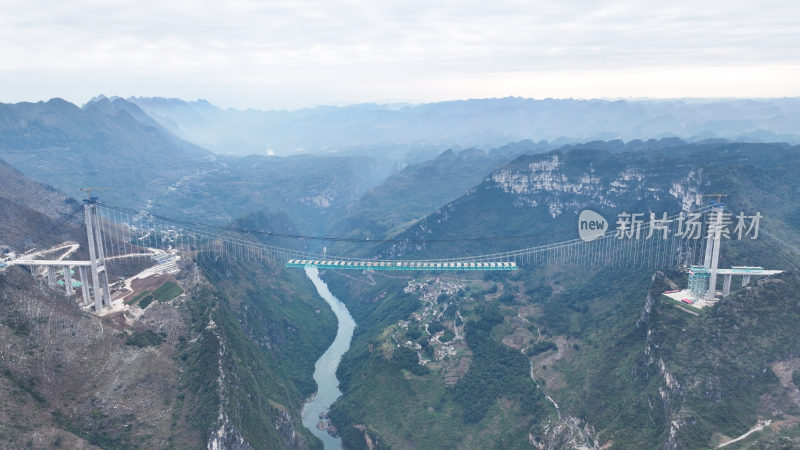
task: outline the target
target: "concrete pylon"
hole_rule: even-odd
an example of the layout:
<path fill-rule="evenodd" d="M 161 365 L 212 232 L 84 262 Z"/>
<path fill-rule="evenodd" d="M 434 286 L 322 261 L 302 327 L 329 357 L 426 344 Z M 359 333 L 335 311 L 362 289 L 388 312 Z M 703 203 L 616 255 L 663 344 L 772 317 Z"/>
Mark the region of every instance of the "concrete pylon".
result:
<path fill-rule="evenodd" d="M 732 280 L 732 276 L 731 274 L 727 274 L 724 278 L 723 289 L 723 297 L 727 297 L 730 293 L 730 289 Z"/>
<path fill-rule="evenodd" d="M 63 271 L 64 280 L 65 286 L 66 295 L 70 296 L 74 294 L 72 283 L 71 270 L 70 266 L 64 266 Z"/>
<path fill-rule="evenodd" d="M 716 284 L 718 268 L 722 229 L 722 214 L 723 208 L 722 206 L 714 207 L 713 243 L 713 250 L 711 259 L 709 283 L 706 299 L 709 300 L 714 300 L 716 293 Z"/>
<path fill-rule="evenodd" d="M 54 267 L 48 265 L 47 269 L 47 273 L 48 285 L 52 287 L 57 285 L 56 278 L 56 272 Z"/>
<path fill-rule="evenodd" d="M 110 306 L 110 293 L 108 283 L 108 277 L 105 264 L 102 237 L 99 220 L 96 207 L 96 199 L 92 198 L 84 201 L 85 215 L 85 219 L 90 257 L 90 264 L 95 307 L 95 311 L 98 312 L 105 306 Z"/>
<path fill-rule="evenodd" d="M 85 266 L 79 266 L 79 272 L 83 302 L 84 305 L 88 305 L 91 301 L 89 293 L 89 284 Z"/>
<path fill-rule="evenodd" d="M 710 232 L 708 234 L 706 246 L 705 250 L 704 261 L 703 266 L 710 269 L 711 265 L 712 257 L 714 246 L 714 233 Z M 712 227 L 708 230 L 711 231 Z"/>

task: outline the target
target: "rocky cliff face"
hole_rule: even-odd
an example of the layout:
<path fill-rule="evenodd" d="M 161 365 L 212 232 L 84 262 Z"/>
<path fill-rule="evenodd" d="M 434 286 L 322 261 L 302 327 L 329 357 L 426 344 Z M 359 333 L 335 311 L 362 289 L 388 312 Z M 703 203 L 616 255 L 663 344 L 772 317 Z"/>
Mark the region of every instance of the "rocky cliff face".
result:
<path fill-rule="evenodd" d="M 612 230 L 617 214 L 622 212 L 648 214 L 673 213 L 696 206 L 705 181 L 689 158 L 667 159 L 640 154 L 612 154 L 595 150 L 577 149 L 566 152 L 558 151 L 537 155 L 523 155 L 488 175 L 483 181 L 458 199 L 443 206 L 399 235 L 398 239 L 424 240 L 428 239 L 510 235 L 531 236 L 526 239 L 494 241 L 483 246 L 488 250 L 501 251 L 576 237 L 575 228 L 578 214 L 585 209 L 599 211 L 609 222 Z M 395 257 L 427 252 L 432 253 L 452 252 L 452 245 L 401 244 L 381 247 L 382 255 Z M 554 230 L 564 230 L 564 235 L 556 236 Z"/>
<path fill-rule="evenodd" d="M 553 218 L 565 212 L 575 212 L 589 205 L 598 208 L 615 208 L 632 200 L 657 202 L 676 199 L 687 208 L 696 202 L 697 184 L 698 178 L 694 171 L 680 167 L 673 175 L 675 181 L 665 186 L 662 174 L 664 170 L 673 171 L 669 168 L 628 164 L 622 161 L 604 161 L 597 156 L 586 165 L 578 165 L 574 159 L 555 153 L 530 162 L 518 161 L 512 165 L 496 170 L 484 182 L 483 189 L 495 188 L 515 197 L 514 206 L 545 207 Z"/>
<path fill-rule="evenodd" d="M 330 312 L 318 310 L 321 300 L 308 294 L 301 278 L 290 287 L 263 274 L 277 269 L 269 264 L 256 266 L 247 283 L 239 276 L 240 266 L 224 264 L 199 267 L 190 261 L 176 277 L 187 293 L 167 303 L 153 302 L 140 314 L 115 313 L 100 317 L 84 311 L 59 291 L 52 290 L 20 267 L 10 267 L 0 273 L 0 421 L 0 447 L 52 446 L 85 447 L 196 447 L 244 449 L 270 447 L 305 449 L 320 445 L 301 425 L 300 410 L 303 401 L 311 392 L 313 364 L 335 333 L 335 320 Z M 224 270 L 225 282 L 216 278 L 218 269 Z M 265 282 L 278 283 L 269 288 Z"/>
<path fill-rule="evenodd" d="M 23 269 L 11 268 L 0 274 L 0 357 L 0 384 L 3 390 L 0 420 L 2 447 L 12 447 L 65 445 L 69 447 L 139 445 L 155 447 L 199 445 L 201 433 L 185 417 L 185 406 L 193 394 L 180 392 L 181 369 L 176 350 L 179 343 L 189 338 L 186 313 L 170 305 L 153 304 L 135 325 L 129 327 L 122 316 L 98 317 L 80 310 L 74 302 L 38 282 Z M 125 345 L 135 333 L 149 333 L 159 336 L 162 344 L 145 346 Z"/>
<path fill-rule="evenodd" d="M 800 421 L 800 401 L 795 393 L 797 388 L 788 379 L 788 367 L 800 366 L 797 362 L 797 336 L 790 325 L 799 312 L 796 292 L 797 274 L 789 273 L 770 279 L 764 279 L 728 298 L 724 299 L 699 316 L 689 314 L 653 297 L 665 286 L 662 273 L 656 277 L 638 325 L 647 331 L 640 365 L 635 368 L 638 378 L 648 380 L 646 389 L 651 393 L 648 408 L 652 423 L 663 430 L 660 448 L 671 450 L 712 446 L 731 440 L 762 424 L 760 434 L 749 441 L 796 445 L 800 436 L 791 431 L 794 423 Z"/>

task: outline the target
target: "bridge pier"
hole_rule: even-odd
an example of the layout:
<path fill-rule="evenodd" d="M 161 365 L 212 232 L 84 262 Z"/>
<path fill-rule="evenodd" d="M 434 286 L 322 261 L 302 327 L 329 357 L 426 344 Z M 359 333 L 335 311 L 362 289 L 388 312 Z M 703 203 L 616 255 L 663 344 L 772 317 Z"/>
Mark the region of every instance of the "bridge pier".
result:
<path fill-rule="evenodd" d="M 749 275 L 744 275 L 742 279 L 742 285 L 743 287 L 748 285 L 750 282 L 751 276 Z"/>
<path fill-rule="evenodd" d="M 95 311 L 98 312 L 105 307 L 110 306 L 110 295 L 108 283 L 108 277 L 105 265 L 102 237 L 96 205 L 96 199 L 90 198 L 84 202 L 85 215 L 85 219 L 90 257 L 90 264 L 92 280 Z"/>
<path fill-rule="evenodd" d="M 91 300 L 89 293 L 89 284 L 85 266 L 81 266 L 79 269 L 79 274 L 80 278 L 82 295 L 83 299 L 83 304 L 85 305 L 89 304 Z"/>
<path fill-rule="evenodd" d="M 56 273 L 54 267 L 48 265 L 47 269 L 47 273 L 48 285 L 52 287 L 53 287 L 57 285 L 56 278 Z"/>
<path fill-rule="evenodd" d="M 70 296 L 74 294 L 72 283 L 71 270 L 70 266 L 64 266 L 63 271 L 65 287 L 66 295 Z"/>
<path fill-rule="evenodd" d="M 724 276 L 723 293 L 723 297 L 725 297 L 729 296 L 732 279 L 732 276 L 733 275 L 729 274 Z"/>

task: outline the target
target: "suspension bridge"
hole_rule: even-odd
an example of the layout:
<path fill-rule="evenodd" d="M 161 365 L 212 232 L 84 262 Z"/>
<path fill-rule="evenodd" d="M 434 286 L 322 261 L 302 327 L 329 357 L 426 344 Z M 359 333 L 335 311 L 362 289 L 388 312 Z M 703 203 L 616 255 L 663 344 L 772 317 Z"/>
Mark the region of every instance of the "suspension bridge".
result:
<path fill-rule="evenodd" d="M 137 260 L 174 265 L 173 255 L 184 254 L 196 259 L 274 261 L 293 268 L 313 267 L 338 270 L 465 271 L 513 271 L 526 266 L 538 266 L 551 264 L 631 268 L 690 268 L 690 287 L 694 295 L 714 297 L 717 273 L 725 277 L 725 296 L 729 292 L 730 278 L 735 275 L 746 277 L 775 274 L 760 268 L 718 269 L 722 208 L 719 203 L 684 212 L 700 219 L 709 231 L 707 239 L 691 239 L 677 229 L 683 225 L 684 213 L 640 224 L 626 233 L 615 230 L 605 231 L 589 241 L 580 238 L 547 243 L 488 254 L 432 259 L 355 258 L 281 247 L 260 242 L 259 237 L 310 240 L 367 242 L 371 244 L 384 243 L 399 246 L 418 245 L 434 242 L 453 242 L 491 240 L 496 238 L 433 239 L 429 240 L 396 239 L 376 240 L 287 234 L 205 224 L 189 220 L 167 217 L 98 202 L 96 198 L 91 197 L 82 204 L 44 230 L 37 230 L 31 237 L 68 221 L 82 212 L 87 235 L 89 260 L 44 259 L 45 254 L 22 254 L 4 264 L 32 266 L 44 271 L 50 285 L 63 283 L 66 295 L 75 295 L 79 286 L 84 307 L 94 306 L 96 312 L 111 305 L 108 262 L 112 260 Z M 73 268 L 77 268 L 80 282 L 72 280 Z"/>

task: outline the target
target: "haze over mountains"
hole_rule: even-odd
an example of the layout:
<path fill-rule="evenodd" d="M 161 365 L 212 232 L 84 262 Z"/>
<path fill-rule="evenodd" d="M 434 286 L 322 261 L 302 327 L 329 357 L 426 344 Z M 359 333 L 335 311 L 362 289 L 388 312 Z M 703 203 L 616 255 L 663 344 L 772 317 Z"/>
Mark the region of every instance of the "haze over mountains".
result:
<path fill-rule="evenodd" d="M 188 101 L 176 99 L 132 97 L 127 100 L 136 104 L 166 128 L 190 141 L 216 152 L 227 154 L 290 154 L 365 151 L 387 155 L 395 159 L 416 161 L 420 153 L 428 157 L 448 148 L 491 148 L 526 139 L 550 142 L 550 149 L 565 143 L 620 139 L 625 140 L 677 137 L 692 141 L 713 138 L 722 138 L 755 142 L 800 142 L 800 99 L 642 100 L 597 100 L 501 98 L 464 100 L 414 105 L 394 104 L 361 104 L 339 107 L 329 106 L 288 111 L 274 111 L 223 109 L 204 100 Z"/>
<path fill-rule="evenodd" d="M 324 272 L 322 276 L 359 324 L 337 373 L 343 395 L 329 411 L 346 448 L 618 448 L 703 449 L 747 432 L 761 419 L 776 423 L 742 444 L 796 449 L 800 440 L 800 336 L 796 332 L 800 259 L 799 144 L 747 143 L 708 138 L 730 132 L 732 138 L 796 141 L 797 100 L 686 102 L 481 100 L 401 107 L 364 106 L 276 112 L 223 110 L 199 101 L 98 98 L 80 108 L 62 100 L 0 106 L 0 160 L 0 230 L 0 244 L 11 244 L 77 206 L 78 187 L 103 185 L 115 190 L 96 192 L 106 203 L 204 222 L 280 233 L 439 241 L 422 245 L 374 242 L 328 244 L 328 255 L 438 258 L 485 253 L 574 237 L 577 211 L 587 207 L 611 218 L 620 211 L 678 211 L 700 193 L 723 192 L 730 211 L 761 212 L 765 217 L 760 240 L 725 243 L 722 265 L 749 264 L 788 269 L 788 273 L 733 288 L 731 297 L 695 315 L 659 298 L 660 291 L 686 286 L 686 273 L 667 266 L 658 270 L 545 264 L 509 273 Z M 183 251 L 178 273 L 158 280 L 181 287 L 179 298 L 145 302 L 132 295 L 129 310 L 100 317 L 83 310 L 25 270 L 11 266 L 0 275 L 0 371 L 0 447 L 46 446 L 265 448 L 321 448 L 321 443 L 300 424 L 303 400 L 314 392 L 313 365 L 335 335 L 335 318 L 303 274 L 274 261 L 229 261 Z M 234 147 L 262 144 L 269 129 L 276 141 L 332 142 L 300 156 L 223 155 L 196 136 L 236 136 L 237 126 L 242 138 Z M 241 237 L 304 251 L 318 242 L 251 235 Z M 32 242 L 38 247 L 82 238 L 79 226 Z M 585 141 L 579 136 L 603 137 L 602 127 L 621 126 L 609 139 Z M 666 129 L 669 122 L 694 132 L 682 140 Z M 113 275 L 132 276 L 141 267 L 110 267 Z M 494 235 L 502 239 L 444 242 L 440 240 Z"/>

